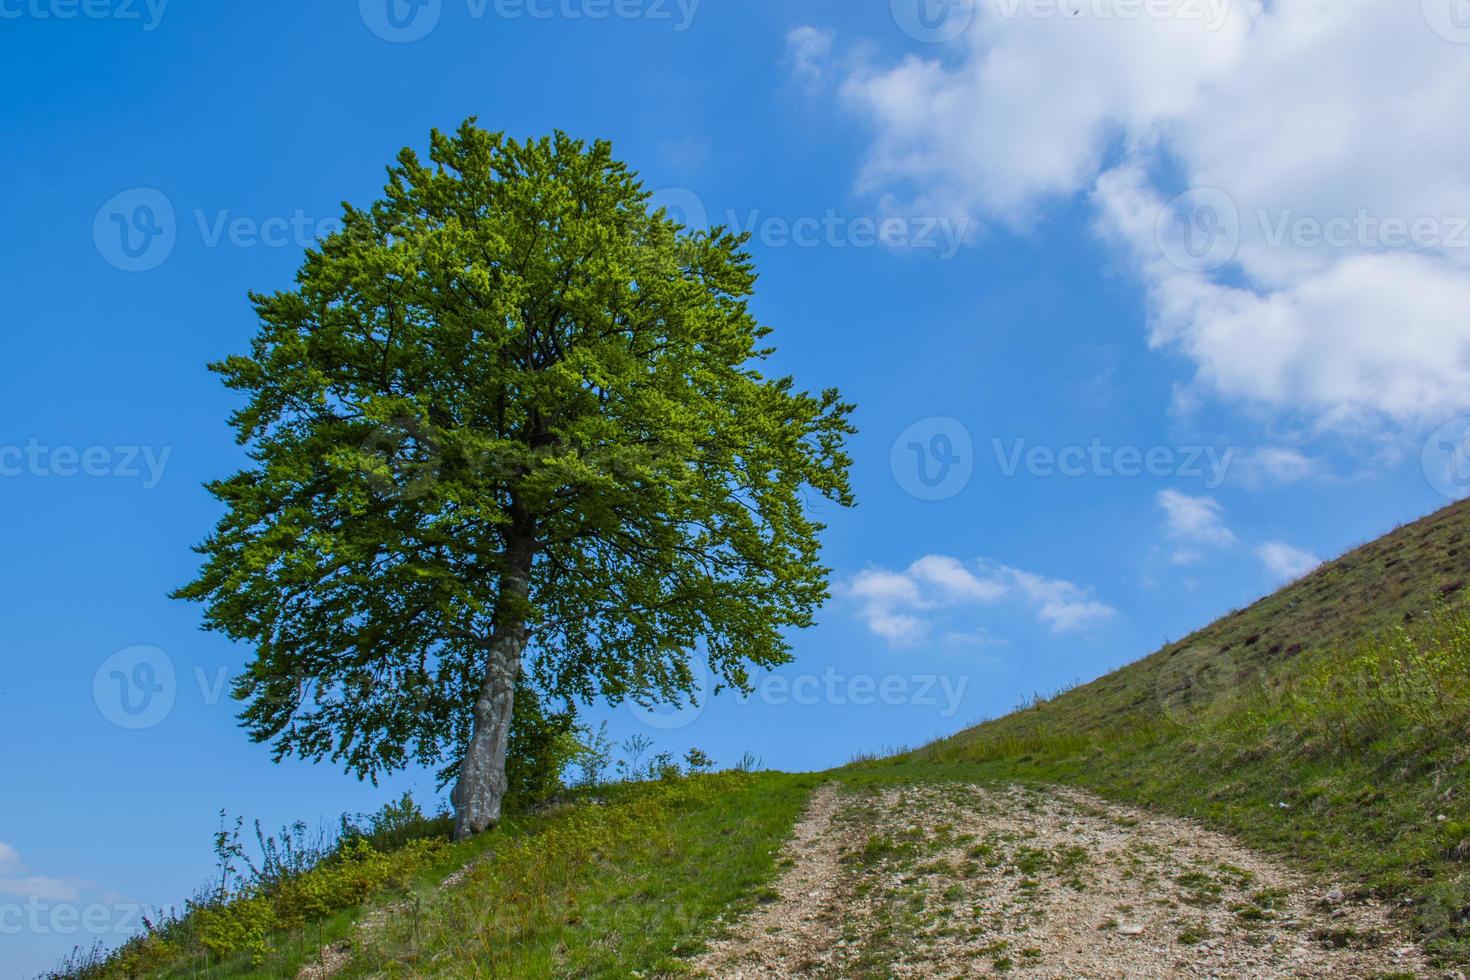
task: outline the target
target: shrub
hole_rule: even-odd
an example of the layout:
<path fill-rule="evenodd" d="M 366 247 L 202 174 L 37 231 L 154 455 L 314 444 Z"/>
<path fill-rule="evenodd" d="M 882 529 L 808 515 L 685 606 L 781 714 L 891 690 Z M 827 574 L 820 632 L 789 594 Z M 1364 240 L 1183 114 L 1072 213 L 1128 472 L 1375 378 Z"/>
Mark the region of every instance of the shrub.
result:
<path fill-rule="evenodd" d="M 372 814 L 359 814 L 353 817 L 343 816 L 338 846 L 357 840 L 364 840 L 380 851 L 390 851 L 415 840 L 447 836 L 451 822 L 447 815 L 428 818 L 408 792 L 398 800 L 387 803 Z"/>
<path fill-rule="evenodd" d="M 274 908 L 264 896 L 240 897 L 228 903 L 193 908 L 192 913 L 194 930 L 199 942 L 214 958 L 219 959 L 237 953 L 248 953 L 257 963 L 269 950 L 267 938 L 278 925 Z"/>
<path fill-rule="evenodd" d="M 562 775 L 586 748 L 578 733 L 574 710 L 570 708 L 557 712 L 547 711 L 541 694 L 523 678 L 517 682 L 506 764 L 507 789 L 506 808 L 525 810 L 548 800 L 563 789 Z"/>

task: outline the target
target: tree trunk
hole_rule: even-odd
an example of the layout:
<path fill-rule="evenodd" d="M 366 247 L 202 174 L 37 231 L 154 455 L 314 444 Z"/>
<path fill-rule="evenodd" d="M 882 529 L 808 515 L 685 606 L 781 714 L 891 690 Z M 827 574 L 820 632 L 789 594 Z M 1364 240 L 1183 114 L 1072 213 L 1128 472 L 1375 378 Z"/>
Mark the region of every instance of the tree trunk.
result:
<path fill-rule="evenodd" d="M 498 604 L 495 629 L 490 645 L 485 676 L 474 707 L 471 733 L 460 767 L 459 778 L 450 796 L 455 812 L 454 840 L 463 840 L 482 832 L 498 822 L 507 785 L 505 763 L 513 711 L 515 683 L 520 670 L 521 656 L 528 638 L 523 604 L 528 592 L 529 560 L 505 576 Z"/>

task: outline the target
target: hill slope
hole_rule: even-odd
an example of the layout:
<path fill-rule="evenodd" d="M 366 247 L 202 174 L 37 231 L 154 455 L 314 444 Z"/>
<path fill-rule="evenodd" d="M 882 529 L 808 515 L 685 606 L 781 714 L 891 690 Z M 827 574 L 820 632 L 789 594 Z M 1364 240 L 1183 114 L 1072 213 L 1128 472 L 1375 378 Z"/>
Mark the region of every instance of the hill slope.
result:
<path fill-rule="evenodd" d="M 1417 976 L 1470 963 L 1470 617 L 1466 604 L 1470 503 L 1458 504 L 1364 546 L 1274 594 L 1106 677 L 907 754 L 811 775 L 737 772 L 687 775 L 581 788 L 552 810 L 516 815 L 474 841 L 450 844 L 445 821 L 391 805 L 309 861 L 285 860 L 238 886 L 200 893 L 187 912 L 114 951 L 80 951 L 55 974 L 71 978 L 481 975 L 511 977 L 732 975 L 941 976 L 1026 969 L 1039 976 Z M 224 832 L 217 839 L 227 878 L 234 845 Z M 1428 962 L 1402 939 L 1411 919 Z"/>
<path fill-rule="evenodd" d="M 1460 502 L 1359 548 L 1262 600 L 1110 675 L 878 765 L 951 768 L 971 779 L 1073 783 L 1115 799 L 1204 820 L 1247 841 L 1304 861 L 1322 873 L 1341 874 L 1412 907 L 1423 943 L 1448 963 L 1470 961 L 1470 634 L 1464 603 L 1470 570 L 1470 502 Z"/>

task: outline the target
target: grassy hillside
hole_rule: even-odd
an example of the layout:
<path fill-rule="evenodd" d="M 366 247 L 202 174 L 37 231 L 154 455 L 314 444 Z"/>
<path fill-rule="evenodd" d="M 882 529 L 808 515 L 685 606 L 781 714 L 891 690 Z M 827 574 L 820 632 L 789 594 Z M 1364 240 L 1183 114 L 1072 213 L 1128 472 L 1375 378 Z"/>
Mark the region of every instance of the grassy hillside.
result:
<path fill-rule="evenodd" d="M 1320 567 L 1302 579 L 1244 609 L 1239 610 L 1133 664 L 1065 694 L 958 735 L 936 747 L 1036 736 L 1050 731 L 1082 735 L 1112 730 L 1164 712 L 1184 714 L 1226 692 L 1272 676 L 1275 670 L 1318 654 L 1342 654 L 1357 642 L 1419 619 L 1446 600 L 1453 602 L 1463 597 L 1470 577 L 1470 501 L 1464 501 L 1397 530 Z"/>
<path fill-rule="evenodd" d="M 1470 502 L 1461 502 L 1365 545 L 1281 590 L 1117 672 L 894 759 L 866 765 L 976 779 L 1072 782 L 1118 799 L 1196 817 L 1345 880 L 1359 881 L 1410 906 L 1426 946 L 1450 963 L 1470 962 L 1470 644 L 1465 582 L 1470 576 Z"/>
<path fill-rule="evenodd" d="M 450 844 L 445 821 L 392 805 L 325 846 L 277 844 L 275 860 L 235 886 L 196 897 L 188 912 L 116 952 L 79 955 L 58 977 L 556 976 L 673 976 L 688 973 L 690 956 L 745 908 L 768 897 L 782 843 L 815 786 L 834 775 L 852 791 L 938 781 L 1079 785 L 1120 801 L 1196 818 L 1342 882 L 1393 898 L 1416 923 L 1424 945 L 1443 965 L 1470 965 L 1470 592 L 1469 503 L 1461 503 L 1358 549 L 1278 592 L 1106 677 L 906 754 L 817 775 L 737 772 L 688 775 L 663 766 L 661 778 L 583 788 L 552 810 L 517 816 L 470 842 Z M 218 843 L 226 882 L 239 845 L 223 830 Z"/>
<path fill-rule="evenodd" d="M 113 952 L 81 951 L 54 974 L 66 978 L 199 977 L 224 978 L 484 976 L 488 977 L 659 976 L 685 972 L 680 961 L 720 927 L 720 919 L 754 902 L 775 872 L 780 845 L 820 777 L 741 772 L 683 775 L 669 771 L 660 780 L 597 786 L 541 813 L 516 816 L 471 841 L 452 845 L 444 819 L 412 820 L 390 838 L 363 837 L 337 846 L 310 866 L 253 881 L 224 899 L 197 898 L 187 914 Z"/>

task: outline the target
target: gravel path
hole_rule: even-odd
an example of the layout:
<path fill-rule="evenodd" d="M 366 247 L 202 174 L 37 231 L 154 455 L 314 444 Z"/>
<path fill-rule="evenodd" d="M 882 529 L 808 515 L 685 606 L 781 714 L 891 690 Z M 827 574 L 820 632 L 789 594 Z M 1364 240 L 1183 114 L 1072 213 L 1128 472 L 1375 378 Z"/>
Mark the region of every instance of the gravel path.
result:
<path fill-rule="evenodd" d="M 712 977 L 951 977 L 1013 974 L 1030 978 L 1375 978 L 1435 976 L 1381 905 L 1328 882 L 1313 882 L 1225 837 L 1184 821 L 1120 807 L 1072 789 L 988 789 L 952 782 L 844 792 L 830 784 L 819 789 L 788 847 L 786 868 L 772 895 L 695 963 L 696 971 Z"/>

